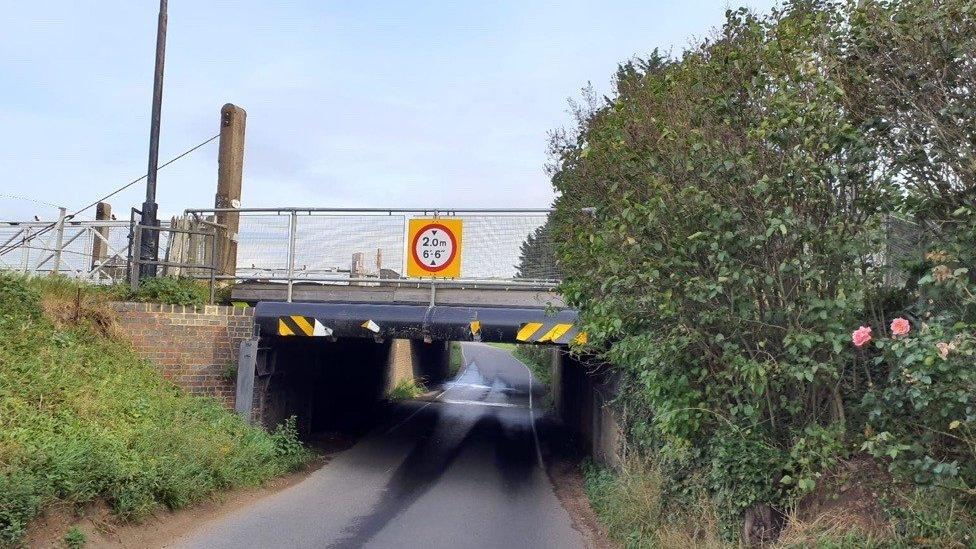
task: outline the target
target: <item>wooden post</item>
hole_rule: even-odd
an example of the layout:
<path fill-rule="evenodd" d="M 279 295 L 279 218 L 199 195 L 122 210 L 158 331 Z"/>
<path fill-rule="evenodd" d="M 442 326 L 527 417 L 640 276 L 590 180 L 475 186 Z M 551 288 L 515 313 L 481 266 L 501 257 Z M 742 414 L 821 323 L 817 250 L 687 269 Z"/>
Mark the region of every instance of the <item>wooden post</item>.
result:
<path fill-rule="evenodd" d="M 61 266 L 64 241 L 64 225 L 66 217 L 66 207 L 59 207 L 59 219 L 56 226 L 56 238 L 54 254 L 53 256 L 54 260 L 51 275 L 55 276 L 58 275 Z"/>
<path fill-rule="evenodd" d="M 104 264 L 107 258 L 107 253 L 108 249 L 107 242 L 109 238 L 109 227 L 106 225 L 98 226 L 97 223 L 92 235 L 91 262 L 91 268 L 93 271 Z M 100 202 L 96 206 L 96 221 L 111 221 L 112 216 L 110 203 Z"/>
<path fill-rule="evenodd" d="M 220 253 L 218 247 L 213 245 L 213 242 L 208 242 L 210 239 L 203 237 L 199 239 L 202 246 L 202 255 L 197 257 L 202 257 L 201 266 L 196 272 L 203 274 L 207 272 L 204 266 L 213 265 L 215 262 L 214 253 Z M 207 216 L 204 220 L 213 223 L 215 218 L 214 216 Z"/>
<path fill-rule="evenodd" d="M 166 254 L 166 261 L 174 263 L 188 263 L 187 259 L 188 233 L 174 231 L 170 233 Z M 187 217 L 180 217 L 172 216 L 170 226 L 175 229 L 182 230 L 190 230 L 190 223 Z M 172 266 L 165 266 L 165 272 L 167 276 L 173 276 L 192 275 L 191 269 Z"/>
<path fill-rule="evenodd" d="M 245 133 L 246 111 L 228 102 L 221 110 L 220 136 L 218 158 L 218 182 L 215 203 L 215 208 L 239 208 L 241 198 Z M 217 212 L 215 221 L 223 227 L 217 243 L 217 252 L 221 274 L 233 276 L 236 272 L 238 235 L 240 214 L 235 212 Z"/>

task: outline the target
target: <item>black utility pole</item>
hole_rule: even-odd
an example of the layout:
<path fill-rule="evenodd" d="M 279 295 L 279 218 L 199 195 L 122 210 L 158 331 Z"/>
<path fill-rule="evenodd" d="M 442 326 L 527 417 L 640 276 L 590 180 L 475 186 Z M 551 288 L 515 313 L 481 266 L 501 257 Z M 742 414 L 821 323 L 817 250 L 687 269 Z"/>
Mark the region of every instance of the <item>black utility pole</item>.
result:
<path fill-rule="evenodd" d="M 140 259 L 144 261 L 158 261 L 159 238 L 156 196 L 160 124 L 167 24 L 167 0 L 160 0 L 157 34 L 155 66 L 151 122 L 146 198 L 142 208 L 141 225 L 151 229 L 144 229 L 141 236 Z M 155 277 L 158 265 L 142 263 L 140 267 L 140 277 Z"/>

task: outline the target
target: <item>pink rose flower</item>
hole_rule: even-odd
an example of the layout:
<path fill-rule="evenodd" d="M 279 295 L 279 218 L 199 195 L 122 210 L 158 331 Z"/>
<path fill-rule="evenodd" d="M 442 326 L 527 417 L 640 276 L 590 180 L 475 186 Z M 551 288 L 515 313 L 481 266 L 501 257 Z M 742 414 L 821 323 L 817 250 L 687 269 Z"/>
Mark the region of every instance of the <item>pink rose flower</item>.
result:
<path fill-rule="evenodd" d="M 952 347 L 951 345 L 945 342 L 938 342 L 936 345 L 940 357 L 944 360 L 948 359 L 949 352 Z"/>
<path fill-rule="evenodd" d="M 860 348 L 872 340 L 872 335 L 871 337 L 872 329 L 867 326 L 861 326 L 852 333 L 852 340 L 856 348 Z"/>
<path fill-rule="evenodd" d="M 899 317 L 891 321 L 890 329 L 893 335 L 899 336 L 907 334 L 911 328 L 909 321 L 903 318 Z"/>

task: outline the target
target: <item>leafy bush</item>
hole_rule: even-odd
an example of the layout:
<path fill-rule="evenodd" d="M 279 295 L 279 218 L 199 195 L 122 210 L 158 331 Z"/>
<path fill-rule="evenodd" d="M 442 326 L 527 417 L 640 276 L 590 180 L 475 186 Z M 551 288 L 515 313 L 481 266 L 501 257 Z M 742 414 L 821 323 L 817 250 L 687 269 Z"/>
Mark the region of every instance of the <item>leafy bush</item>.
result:
<path fill-rule="evenodd" d="M 189 305 L 200 306 L 209 302 L 210 294 L 208 285 L 196 279 L 177 277 L 146 278 L 140 282 L 139 290 L 133 294 L 129 293 L 128 298 L 135 301 L 180 305 Z"/>
<path fill-rule="evenodd" d="M 960 242 L 932 242 L 937 249 L 925 254 L 927 271 L 919 280 L 916 303 L 905 307 L 903 314 L 914 320 L 901 319 L 905 333 L 897 334 L 882 322 L 877 327 L 882 336 L 865 345 L 861 359 L 879 374 L 878 382 L 863 395 L 862 403 L 868 414 L 868 437 L 861 447 L 876 457 L 890 460 L 892 471 L 904 473 L 921 485 L 951 486 L 976 499 L 976 344 L 976 287 L 966 265 L 972 265 L 971 237 L 976 236 L 976 231 L 959 231 Z M 957 216 L 970 227 L 969 212 L 963 208 Z"/>
<path fill-rule="evenodd" d="M 552 181 L 558 195 L 550 228 L 564 276 L 563 293 L 580 311 L 592 347 L 623 374 L 629 441 L 664 468 L 678 464 L 684 469 L 665 477 L 664 497 L 688 491 L 687 479 L 705 479 L 728 539 L 736 538 L 746 510 L 765 503 L 784 511 L 816 486 L 820 473 L 859 447 L 893 463 L 894 470 L 912 469 L 913 481 L 956 489 L 960 501 L 973 501 L 972 434 L 973 240 L 971 212 L 976 181 L 974 158 L 976 7 L 968 0 L 884 0 L 857 2 L 791 1 L 764 18 L 742 10 L 729 11 L 721 32 L 674 58 L 656 53 L 619 67 L 614 96 L 601 103 L 591 97 L 577 111 L 577 132 L 554 134 Z M 896 264 L 890 241 L 890 219 L 896 214 L 918 221 L 918 237 L 930 245 L 928 260 L 909 252 L 913 265 Z M 850 332 L 865 323 L 884 335 L 888 321 L 906 315 L 919 329 L 910 339 L 879 338 L 875 350 L 854 350 Z M 952 347 L 949 358 L 939 358 L 938 343 Z"/>
<path fill-rule="evenodd" d="M 57 293 L 41 295 L 52 284 L 64 288 L 61 282 L 22 279 L 0 274 L 0 545 L 16 544 L 30 520 L 51 502 L 81 503 L 105 498 L 122 518 L 138 520 L 160 505 L 179 508 L 227 487 L 256 484 L 298 466 L 308 457 L 295 438 L 293 425 L 285 424 L 274 436 L 252 427 L 211 399 L 188 396 L 163 379 L 154 367 L 136 355 L 129 345 L 105 336 L 106 331 L 86 314 L 73 315 L 57 326 L 42 312 L 41 301 L 57 299 Z"/>

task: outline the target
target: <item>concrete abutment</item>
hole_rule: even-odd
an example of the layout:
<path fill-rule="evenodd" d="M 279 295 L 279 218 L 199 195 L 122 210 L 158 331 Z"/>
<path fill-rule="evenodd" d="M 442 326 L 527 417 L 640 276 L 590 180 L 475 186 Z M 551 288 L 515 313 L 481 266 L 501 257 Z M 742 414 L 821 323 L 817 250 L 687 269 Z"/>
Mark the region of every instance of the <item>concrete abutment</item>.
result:
<path fill-rule="evenodd" d="M 624 444 L 624 433 L 620 414 L 614 403 L 618 390 L 618 376 L 593 360 L 572 355 L 564 349 L 558 349 L 552 356 L 552 383 L 550 388 L 557 413 L 570 432 L 574 433 L 582 449 L 602 465 L 616 469 L 621 466 Z"/>

